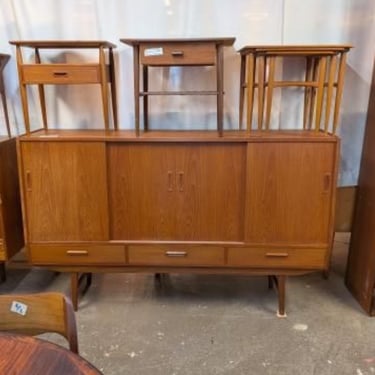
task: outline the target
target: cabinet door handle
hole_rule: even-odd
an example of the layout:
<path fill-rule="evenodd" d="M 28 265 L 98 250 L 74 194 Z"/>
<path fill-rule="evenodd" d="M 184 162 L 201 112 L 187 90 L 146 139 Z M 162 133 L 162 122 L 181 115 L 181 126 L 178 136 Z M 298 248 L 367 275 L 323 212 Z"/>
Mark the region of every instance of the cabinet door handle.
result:
<path fill-rule="evenodd" d="M 87 250 L 69 250 L 65 252 L 67 253 L 66 254 L 70 256 L 87 256 L 89 254 Z"/>
<path fill-rule="evenodd" d="M 172 171 L 168 171 L 167 173 L 167 177 L 168 183 L 167 181 L 168 187 L 168 191 L 171 192 L 174 190 L 174 184 L 173 173 Z"/>
<path fill-rule="evenodd" d="M 172 51 L 171 54 L 173 57 L 182 57 L 184 56 L 184 52 L 182 51 Z"/>
<path fill-rule="evenodd" d="M 166 251 L 165 254 L 167 257 L 185 257 L 187 256 L 187 252 L 185 251 Z"/>
<path fill-rule="evenodd" d="M 324 193 L 328 193 L 330 189 L 331 185 L 331 174 L 329 173 L 327 173 L 324 175 L 323 188 Z"/>
<path fill-rule="evenodd" d="M 266 257 L 284 258 L 289 256 L 289 254 L 287 253 L 275 253 L 269 252 L 271 253 L 266 253 Z"/>
<path fill-rule="evenodd" d="M 53 71 L 53 76 L 58 77 L 63 77 L 68 76 L 68 72 L 64 71 Z"/>
<path fill-rule="evenodd" d="M 180 192 L 183 192 L 184 190 L 184 172 L 180 171 L 179 173 L 178 171 L 178 188 Z"/>
<path fill-rule="evenodd" d="M 27 170 L 26 173 L 26 188 L 27 192 L 31 192 L 32 190 L 32 185 L 31 172 Z"/>

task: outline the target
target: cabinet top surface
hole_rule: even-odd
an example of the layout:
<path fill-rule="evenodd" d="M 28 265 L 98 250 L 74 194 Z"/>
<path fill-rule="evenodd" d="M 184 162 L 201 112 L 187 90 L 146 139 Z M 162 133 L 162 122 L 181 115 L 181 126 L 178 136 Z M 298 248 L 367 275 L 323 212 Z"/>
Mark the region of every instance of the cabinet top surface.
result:
<path fill-rule="evenodd" d="M 238 51 L 243 54 L 250 53 L 276 53 L 274 54 L 291 53 L 300 54 L 307 53 L 326 54 L 330 54 L 350 51 L 348 50 L 354 46 L 347 44 L 340 44 L 336 45 L 249 45 L 245 46 Z"/>
<path fill-rule="evenodd" d="M 13 40 L 8 42 L 11 44 L 22 47 L 41 48 L 51 49 L 58 48 L 97 48 L 101 47 L 114 48 L 117 46 L 110 42 L 103 40 Z"/>
<path fill-rule="evenodd" d="M 175 38 L 153 39 L 142 39 L 124 38 L 120 39 L 121 42 L 128 45 L 135 46 L 143 44 L 159 44 L 164 43 L 162 44 L 171 43 L 211 43 L 218 44 L 226 46 L 232 46 L 236 38 L 232 37 L 220 37 L 218 38 Z"/>
<path fill-rule="evenodd" d="M 249 132 L 243 131 L 225 131 L 221 137 L 217 131 L 154 131 L 142 132 L 137 136 L 135 130 L 64 130 L 50 129 L 48 130 L 40 130 L 20 137 L 20 141 L 95 141 L 118 142 L 224 142 L 262 142 L 283 141 L 287 142 L 291 141 L 310 142 L 336 142 L 339 137 L 321 132 L 297 130 L 283 131 L 253 131 Z"/>

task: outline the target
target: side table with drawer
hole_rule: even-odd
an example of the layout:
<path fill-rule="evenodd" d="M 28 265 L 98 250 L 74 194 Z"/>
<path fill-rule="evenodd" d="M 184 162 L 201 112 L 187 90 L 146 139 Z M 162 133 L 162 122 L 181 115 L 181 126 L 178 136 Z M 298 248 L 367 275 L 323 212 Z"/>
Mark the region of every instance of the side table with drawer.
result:
<path fill-rule="evenodd" d="M 223 46 L 232 46 L 236 38 L 226 37 L 227 38 L 185 39 L 120 39 L 120 41 L 133 47 L 134 71 L 134 90 L 135 112 L 135 126 L 137 134 L 139 134 L 140 124 L 140 110 L 139 101 L 142 96 L 143 98 L 144 130 L 148 131 L 148 97 L 151 95 L 215 95 L 217 98 L 217 128 L 221 136 L 223 129 L 223 77 L 224 69 Z M 168 67 L 171 66 L 216 66 L 216 91 L 149 91 L 148 83 L 149 81 L 149 67 Z M 140 91 L 140 75 L 141 71 L 143 80 L 143 91 Z"/>
<path fill-rule="evenodd" d="M 117 129 L 117 117 L 116 94 L 113 49 L 117 46 L 109 42 L 97 40 L 95 41 L 73 41 L 71 40 L 59 41 L 50 40 L 30 41 L 21 40 L 23 41 L 10 41 L 10 44 L 16 45 L 16 52 L 21 95 L 24 118 L 25 120 L 26 132 L 30 132 L 30 123 L 28 107 L 27 89 L 27 85 L 38 85 L 41 108 L 44 128 L 47 129 L 47 120 L 46 105 L 44 89 L 45 84 L 63 85 L 72 84 L 99 84 L 101 88 L 102 103 L 105 128 L 109 130 L 109 101 L 110 97 L 108 87 L 108 83 L 110 83 L 111 89 L 111 96 L 114 128 Z M 45 50 L 48 49 L 64 50 L 69 49 L 94 49 L 98 50 L 98 61 L 93 63 L 46 63 L 41 60 L 40 50 Z M 23 59 L 22 49 L 26 47 L 34 49 L 35 59 L 33 63 L 25 63 Z M 106 61 L 106 52 L 108 49 L 108 65 Z"/>

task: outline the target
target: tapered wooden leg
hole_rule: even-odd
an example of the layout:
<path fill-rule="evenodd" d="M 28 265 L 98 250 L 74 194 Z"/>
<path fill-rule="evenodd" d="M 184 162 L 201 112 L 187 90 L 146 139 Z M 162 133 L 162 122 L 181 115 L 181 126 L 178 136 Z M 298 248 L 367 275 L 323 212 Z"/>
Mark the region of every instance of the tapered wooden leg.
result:
<path fill-rule="evenodd" d="M 254 55 L 250 54 L 247 58 L 247 113 L 247 130 L 251 132 L 252 126 L 253 111 L 254 99 L 255 76 L 256 66 L 256 59 Z"/>
<path fill-rule="evenodd" d="M 327 61 L 327 57 L 321 57 L 319 63 L 318 74 L 318 78 L 317 99 L 316 106 L 315 127 L 315 131 L 319 131 L 321 127 L 321 120 L 322 110 L 324 95 L 324 87 L 326 72 Z"/>
<path fill-rule="evenodd" d="M 312 91 L 313 91 L 312 87 L 308 86 L 306 86 L 304 90 L 304 103 L 303 124 L 303 129 L 307 129 L 308 127 L 308 116 L 310 112 L 311 100 Z M 313 79 L 313 60 L 311 57 L 307 57 L 306 60 L 306 65 L 305 82 L 307 83 L 311 83 Z"/>
<path fill-rule="evenodd" d="M 134 75 L 133 73 L 134 79 L 134 111 L 135 125 L 136 135 L 138 136 L 140 132 L 140 111 L 139 98 L 140 94 L 139 90 L 140 86 L 139 83 L 140 79 L 139 64 L 139 47 L 137 46 L 133 46 L 133 67 Z"/>
<path fill-rule="evenodd" d="M 274 78 L 275 72 L 275 64 L 276 58 L 274 57 L 270 57 L 269 60 L 268 84 L 267 90 L 266 105 L 266 117 L 265 124 L 266 130 L 269 130 L 271 115 L 272 104 L 273 98 Z"/>
<path fill-rule="evenodd" d="M 246 55 L 241 55 L 240 76 L 240 82 L 239 103 L 239 129 L 242 130 L 243 119 L 244 99 L 244 95 L 246 84 L 246 59 Z"/>
<path fill-rule="evenodd" d="M 266 61 L 265 57 L 261 56 L 258 60 L 258 64 L 257 62 L 258 68 L 258 130 L 261 130 L 263 127 L 263 120 L 264 104 L 264 100 L 265 94 L 264 96 L 265 88 L 265 65 Z"/>
<path fill-rule="evenodd" d="M 278 297 L 278 309 L 277 316 L 280 317 L 286 317 L 285 308 L 285 292 L 286 276 L 284 275 L 280 275 L 276 276 L 277 283 Z"/>
<path fill-rule="evenodd" d="M 332 56 L 329 60 L 329 67 L 328 71 L 329 71 L 327 87 L 326 107 L 325 116 L 324 127 L 324 131 L 327 132 L 329 127 L 329 123 L 331 110 L 332 100 L 334 87 L 337 67 L 337 56 Z"/>
<path fill-rule="evenodd" d="M 79 310 L 78 309 L 78 296 L 79 278 L 79 274 L 77 273 L 72 273 L 71 276 L 71 299 L 74 310 L 75 311 Z"/>
<path fill-rule="evenodd" d="M 44 88 L 43 84 L 39 84 L 38 87 L 40 104 L 44 129 L 47 129 L 48 126 L 47 121 L 46 105 Z M 38 47 L 35 50 L 35 62 L 38 64 L 42 63 L 41 62 L 41 60 Z"/>
<path fill-rule="evenodd" d="M 347 59 L 346 53 L 345 53 L 341 55 L 339 66 L 337 83 L 336 96 L 334 110 L 333 122 L 332 129 L 332 133 L 335 134 L 336 132 L 337 127 L 338 123 L 340 106 L 343 92 L 343 86 L 345 73 L 346 63 L 346 57 Z"/>
<path fill-rule="evenodd" d="M 100 46 L 99 51 L 99 62 L 101 73 L 101 83 L 100 81 L 101 91 L 102 101 L 103 113 L 104 121 L 106 130 L 109 130 L 109 111 L 108 90 L 107 70 L 106 66 L 104 48 Z"/>
<path fill-rule="evenodd" d="M 109 82 L 110 80 L 111 94 L 111 99 L 113 115 L 113 126 L 116 131 L 118 128 L 118 122 L 117 101 L 117 95 L 116 86 L 115 73 L 115 69 L 113 53 L 113 49 L 111 47 L 109 50 L 109 61 L 110 77 Z"/>
<path fill-rule="evenodd" d="M 219 133 L 219 137 L 223 135 L 223 127 L 224 105 L 224 101 L 223 97 L 224 93 L 223 91 L 224 83 L 223 84 L 224 79 L 224 75 L 223 66 L 224 62 L 223 55 L 223 45 L 216 45 L 216 62 L 217 84 L 217 129 Z"/>
<path fill-rule="evenodd" d="M 148 95 L 144 95 L 143 98 L 143 108 L 144 126 L 144 130 L 147 131 L 148 129 L 148 119 L 149 115 L 148 111 L 149 99 Z M 148 67 L 147 65 L 143 65 L 143 92 L 146 93 L 148 92 Z"/>

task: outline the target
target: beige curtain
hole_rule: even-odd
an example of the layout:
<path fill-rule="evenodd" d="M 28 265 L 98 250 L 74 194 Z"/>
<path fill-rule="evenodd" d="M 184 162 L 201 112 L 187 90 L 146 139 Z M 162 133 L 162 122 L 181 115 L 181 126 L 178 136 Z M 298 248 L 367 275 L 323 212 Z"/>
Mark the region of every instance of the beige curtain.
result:
<path fill-rule="evenodd" d="M 134 115 L 132 63 L 132 49 L 118 42 L 120 38 L 199 37 L 234 36 L 236 40 L 234 47 L 225 49 L 225 110 L 224 123 L 226 129 L 236 129 L 238 125 L 239 59 L 236 50 L 247 44 L 309 44 L 352 43 L 356 46 L 349 57 L 341 120 L 342 150 L 341 185 L 356 184 L 375 46 L 375 24 L 374 20 L 375 4 L 372 0 L 144 0 L 0 0 L 0 51 L 14 55 L 15 50 L 7 42 L 12 39 L 104 39 L 118 44 L 115 56 L 118 92 L 119 119 L 121 128 L 132 128 Z M 51 126 L 69 128 L 102 128 L 102 119 L 99 88 L 78 86 L 46 86 L 48 116 Z M 151 128 L 214 129 L 216 125 L 216 107 L 214 97 L 172 97 L 152 97 L 150 106 L 151 116 Z M 209 67 L 183 68 L 175 67 L 167 69 L 154 68 L 151 74 L 151 88 L 166 90 L 212 88 L 215 71 Z M 298 92 L 283 93 L 276 96 L 272 117 L 272 128 L 291 128 L 301 123 L 302 105 Z M 10 114 L 15 130 L 20 133 L 24 132 L 23 118 L 21 113 L 16 65 L 14 57 L 5 69 L 5 76 Z M 95 55 L 73 51 L 48 51 L 41 56 L 45 61 L 95 59 Z M 39 126 L 41 119 L 36 88 L 30 88 L 30 117 L 35 127 Z M 298 65 L 277 74 L 293 76 L 297 70 Z M 0 126 L 0 134 L 6 130 Z M 32 58 L 32 50 L 27 57 Z"/>

